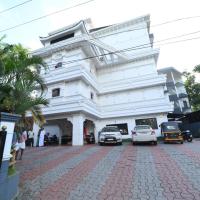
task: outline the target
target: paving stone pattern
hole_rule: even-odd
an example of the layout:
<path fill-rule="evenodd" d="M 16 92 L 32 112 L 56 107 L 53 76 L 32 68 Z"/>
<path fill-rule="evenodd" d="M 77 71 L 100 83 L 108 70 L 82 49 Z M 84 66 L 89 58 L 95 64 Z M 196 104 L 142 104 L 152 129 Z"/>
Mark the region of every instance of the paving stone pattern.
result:
<path fill-rule="evenodd" d="M 109 200 L 179 200 L 183 199 L 190 200 L 200 200 L 200 141 L 195 141 L 191 143 L 175 144 L 141 145 L 134 146 L 130 143 L 125 143 L 121 146 L 109 146 L 87 145 L 80 147 L 62 146 L 38 148 L 27 148 L 22 161 L 17 161 L 17 168 L 20 172 L 20 187 L 19 194 L 16 200 Z"/>

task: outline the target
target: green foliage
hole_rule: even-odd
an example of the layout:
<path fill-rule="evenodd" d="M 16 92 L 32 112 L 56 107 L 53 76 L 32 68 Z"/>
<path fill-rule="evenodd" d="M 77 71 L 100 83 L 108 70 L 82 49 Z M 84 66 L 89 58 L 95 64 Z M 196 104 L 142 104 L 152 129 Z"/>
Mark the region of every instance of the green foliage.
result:
<path fill-rule="evenodd" d="M 34 121 L 40 124 L 44 123 L 44 118 L 42 115 L 40 107 L 42 105 L 46 106 L 49 102 L 43 97 L 43 93 L 45 90 L 45 85 L 43 80 L 38 72 L 40 71 L 42 67 L 46 69 L 45 63 L 43 62 L 42 58 L 35 56 L 30 56 L 29 51 L 20 45 L 11 45 L 2 43 L 0 38 L 0 111 L 4 111 L 12 113 L 20 114 L 22 115 L 22 119 L 21 123 L 24 124 L 26 121 L 26 117 L 27 112 L 31 112 L 33 117 Z M 36 89 L 41 91 L 40 96 L 34 96 L 33 93 Z"/>
<path fill-rule="evenodd" d="M 192 110 L 195 111 L 200 110 L 200 83 L 196 82 L 196 80 L 195 75 L 189 72 L 184 72 L 183 75 L 184 75 L 186 79 L 184 85 L 185 83 L 185 86 L 188 96 L 190 103 L 192 107 Z M 200 65 L 194 68 L 194 72 L 200 72 Z"/>
<path fill-rule="evenodd" d="M 16 173 L 16 169 L 15 166 L 10 166 L 8 169 L 8 176 L 14 175 Z"/>

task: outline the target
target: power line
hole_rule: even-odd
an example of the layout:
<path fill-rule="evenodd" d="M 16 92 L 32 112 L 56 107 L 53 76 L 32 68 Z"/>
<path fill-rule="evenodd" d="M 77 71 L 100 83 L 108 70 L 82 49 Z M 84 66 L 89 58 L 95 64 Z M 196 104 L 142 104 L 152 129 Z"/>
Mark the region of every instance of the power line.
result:
<path fill-rule="evenodd" d="M 198 18 L 200 18 L 200 16 L 192 16 L 188 17 L 180 18 L 177 19 L 166 21 L 162 23 L 151 25 L 151 29 L 153 27 L 157 27 L 168 24 L 173 23 L 180 21 L 193 19 Z M 137 28 L 121 31 L 117 31 L 119 32 L 107 34 L 102 36 L 96 37 L 93 36 L 95 40 L 96 39 L 103 38 L 109 36 L 118 34 L 126 32 L 131 32 L 133 31 L 146 29 L 146 27 L 141 27 L 143 28 Z M 92 33 L 91 34 L 92 36 Z"/>
<path fill-rule="evenodd" d="M 91 59 L 98 57 L 109 55 L 122 52 L 132 51 L 136 50 L 145 49 L 151 47 L 151 44 L 142 44 L 144 45 L 140 45 L 128 48 L 115 51 L 107 53 L 94 56 L 91 56 L 79 59 L 71 60 L 72 61 L 63 62 L 63 64 L 70 64 L 72 63 L 81 61 Z M 161 46 L 172 44 L 183 42 L 199 39 L 200 39 L 200 35 L 199 37 L 195 37 L 186 39 L 180 40 L 169 42 L 164 43 L 162 44 L 158 44 Z M 163 39 L 165 40 L 157 41 L 158 42 L 156 43 L 161 42 L 168 39 Z M 52 66 L 50 65 L 49 65 L 47 66 Z M 53 64 L 52 65 L 53 67 Z"/>
<path fill-rule="evenodd" d="M 26 1 L 21 3 L 8 8 L 1 11 L 0 10 L 0 14 L 1 14 L 8 11 L 23 5 L 32 1 L 33 0 L 28 0 Z"/>
<path fill-rule="evenodd" d="M 53 15 L 57 14 L 76 7 L 89 3 L 93 1 L 96 1 L 94 0 L 90 0 L 85 2 L 84 2 L 76 5 L 59 10 L 48 14 L 31 20 L 8 28 L 0 30 L 0 32 L 2 32 L 14 29 L 19 27 L 33 22 L 50 16 Z M 164 23 L 154 24 L 156 25 L 151 25 L 151 27 L 155 27 L 164 25 L 172 23 L 179 21 L 187 20 L 196 18 L 200 18 L 200 16 L 188 16 L 190 17 L 185 17 L 172 20 L 163 22 Z M 112 35 L 118 34 L 120 33 L 132 31 L 146 29 L 146 27 L 142 27 L 144 28 L 139 28 L 123 31 L 115 33 L 108 34 L 98 37 L 99 38 L 106 37 Z M 33 0 L 28 0 L 31 1 Z"/>
<path fill-rule="evenodd" d="M 63 12 L 70 9 L 83 5 L 89 3 L 93 1 L 96 1 L 94 0 L 90 0 L 88 1 L 74 5 L 74 6 L 69 7 L 53 12 L 46 15 L 44 15 L 42 16 L 31 20 L 17 25 L 1 30 L 0 31 L 1 32 L 2 32 L 14 29 L 21 26 L 31 23 L 35 21 L 37 21 L 41 19 L 46 18 L 53 15 L 57 14 L 61 12 Z"/>
<path fill-rule="evenodd" d="M 190 35 L 197 34 L 195 33 L 200 33 L 200 29 L 199 31 L 192 32 L 185 34 L 180 35 L 171 37 L 170 38 L 166 38 L 158 41 L 153 42 L 153 44 L 162 42 L 178 38 L 184 37 Z M 120 50 L 113 51 L 112 55 L 114 53 L 119 53 L 124 51 L 125 49 L 125 52 L 129 50 L 127 49 L 132 49 L 132 51 L 134 47 L 135 50 L 140 49 L 142 48 L 140 47 L 144 47 L 146 48 L 151 47 L 151 44 L 150 43 L 147 43 L 143 44 L 135 46 Z M 97 55 L 97 57 L 102 56 L 103 56 L 103 54 L 101 55 Z M 83 45 L 86 46 L 92 46 L 89 44 L 87 45 Z M 65 57 L 67 56 L 62 56 Z M 148 47 L 145 47 L 146 46 Z"/>

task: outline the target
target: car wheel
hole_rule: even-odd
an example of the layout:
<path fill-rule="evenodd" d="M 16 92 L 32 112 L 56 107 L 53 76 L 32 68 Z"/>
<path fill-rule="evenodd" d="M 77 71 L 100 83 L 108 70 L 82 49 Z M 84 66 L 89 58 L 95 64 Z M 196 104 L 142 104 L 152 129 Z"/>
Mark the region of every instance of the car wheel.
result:
<path fill-rule="evenodd" d="M 131 143 L 134 145 L 136 145 L 136 143 L 134 142 Z"/>
<path fill-rule="evenodd" d="M 122 142 L 119 142 L 118 145 L 122 145 Z"/>
<path fill-rule="evenodd" d="M 157 141 L 154 141 L 154 145 L 157 145 Z"/>
<path fill-rule="evenodd" d="M 181 141 L 181 144 L 183 144 L 183 141 Z"/>

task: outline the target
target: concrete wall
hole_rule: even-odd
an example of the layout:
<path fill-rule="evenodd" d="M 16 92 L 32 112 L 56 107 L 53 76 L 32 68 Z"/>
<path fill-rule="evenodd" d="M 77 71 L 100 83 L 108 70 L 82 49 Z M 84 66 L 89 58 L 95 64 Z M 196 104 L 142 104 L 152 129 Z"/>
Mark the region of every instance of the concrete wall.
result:
<path fill-rule="evenodd" d="M 115 31 L 123 32 L 121 33 L 100 38 L 101 41 L 117 49 L 117 50 L 126 49 L 131 47 L 135 47 L 146 44 L 150 44 L 149 34 L 147 30 L 145 27 L 147 28 L 147 24 L 146 22 L 142 22 L 142 23 L 126 27 L 120 29 Z M 125 52 L 128 54 L 133 54 L 141 52 L 148 49 L 148 48 L 144 49 L 139 49 Z M 135 30 L 133 31 L 128 31 L 130 30 Z M 107 36 L 109 34 L 108 32 Z"/>
<path fill-rule="evenodd" d="M 167 122 L 168 121 L 167 116 L 166 114 L 154 114 L 150 115 L 143 115 L 135 117 L 125 117 L 117 118 L 107 119 L 99 120 L 95 121 L 96 128 L 95 131 L 95 135 L 96 139 L 98 136 L 98 132 L 104 127 L 109 124 L 118 124 L 127 123 L 128 127 L 128 135 L 122 135 L 123 139 L 130 138 L 131 138 L 132 134 L 131 135 L 131 130 L 133 130 L 135 126 L 135 120 L 138 119 L 152 118 L 156 118 L 157 120 L 158 129 L 155 129 L 156 135 L 157 137 L 161 135 L 160 129 L 159 125 L 163 122 Z"/>

